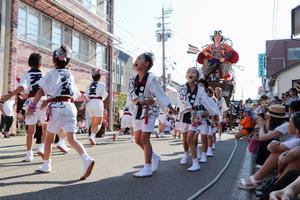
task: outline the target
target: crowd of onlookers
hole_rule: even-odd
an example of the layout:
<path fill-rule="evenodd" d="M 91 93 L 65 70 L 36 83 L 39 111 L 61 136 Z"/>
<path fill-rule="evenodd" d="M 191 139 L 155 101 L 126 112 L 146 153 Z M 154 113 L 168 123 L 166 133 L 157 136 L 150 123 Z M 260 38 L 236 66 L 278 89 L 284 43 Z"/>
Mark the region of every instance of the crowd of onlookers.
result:
<path fill-rule="evenodd" d="M 288 92 L 279 97 L 278 96 L 270 97 L 263 95 L 256 103 L 252 103 L 249 98 L 245 104 L 241 104 L 241 119 L 239 122 L 239 132 L 235 135 L 235 139 L 246 138 L 249 140 L 248 148 L 251 153 L 255 153 L 255 164 L 256 170 L 254 174 L 248 177 L 241 178 L 238 184 L 240 189 L 251 190 L 256 188 L 256 196 L 260 199 L 288 199 L 297 198 L 297 195 L 300 194 L 300 181 L 298 178 L 300 174 L 300 98 L 296 88 L 291 88 Z"/>
<path fill-rule="evenodd" d="M 276 96 L 272 97 L 263 95 L 255 102 L 248 98 L 244 104 L 242 100 L 237 104 L 233 105 L 232 110 L 234 117 L 227 116 L 223 123 L 223 130 L 230 126 L 229 118 L 235 119 L 233 126 L 237 125 L 239 132 L 235 135 L 235 139 L 246 138 L 250 141 L 248 147 L 250 152 L 255 153 L 255 162 L 256 172 L 249 177 L 241 178 L 238 184 L 239 188 L 244 189 L 256 189 L 256 196 L 261 199 L 284 199 L 284 197 L 295 198 L 300 194 L 300 102 L 300 98 L 296 88 L 291 88 L 287 93 L 283 93 L 281 97 Z M 3 137 L 9 137 L 9 133 L 13 120 L 15 102 L 12 100 L 4 103 L 0 106 L 1 116 L 0 130 Z M 157 137 L 163 137 L 165 133 L 171 133 L 180 138 L 180 132 L 178 132 L 175 125 L 176 117 L 169 114 L 161 114 L 159 120 Z M 89 132 L 87 128 L 89 123 L 84 118 L 78 122 L 78 132 L 84 134 Z M 25 128 L 24 119 L 24 114 L 21 109 L 17 114 L 16 120 L 18 128 Z M 268 181 L 265 177 L 269 177 Z M 108 124 L 104 123 L 105 127 Z M 103 133 L 98 134 L 103 136 Z"/>

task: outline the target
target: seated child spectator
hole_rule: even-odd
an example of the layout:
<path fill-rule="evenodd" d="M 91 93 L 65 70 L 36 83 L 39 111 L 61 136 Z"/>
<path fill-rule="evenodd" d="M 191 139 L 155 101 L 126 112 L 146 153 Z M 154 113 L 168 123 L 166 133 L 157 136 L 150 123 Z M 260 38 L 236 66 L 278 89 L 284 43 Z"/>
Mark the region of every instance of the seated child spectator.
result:
<path fill-rule="evenodd" d="M 243 118 L 240 123 L 241 127 L 241 128 L 240 132 L 235 135 L 235 139 L 238 139 L 242 137 L 247 136 L 253 133 L 254 129 L 254 120 L 252 116 L 252 112 L 251 109 L 245 109 L 243 112 Z"/>

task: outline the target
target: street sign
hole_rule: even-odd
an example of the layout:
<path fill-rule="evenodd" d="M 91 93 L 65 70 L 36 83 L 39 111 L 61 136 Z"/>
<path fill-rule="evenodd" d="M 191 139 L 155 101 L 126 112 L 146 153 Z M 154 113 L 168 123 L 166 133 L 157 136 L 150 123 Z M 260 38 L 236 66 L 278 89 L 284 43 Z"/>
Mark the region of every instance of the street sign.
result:
<path fill-rule="evenodd" d="M 293 40 L 294 36 L 295 36 L 300 34 L 300 5 L 298 6 L 293 9 L 292 10 L 291 14 L 292 18 L 292 24 L 291 26 L 292 30 L 291 37 Z"/>
<path fill-rule="evenodd" d="M 258 54 L 258 77 L 264 77 L 266 75 L 265 68 L 265 55 L 263 52 L 262 54 Z"/>

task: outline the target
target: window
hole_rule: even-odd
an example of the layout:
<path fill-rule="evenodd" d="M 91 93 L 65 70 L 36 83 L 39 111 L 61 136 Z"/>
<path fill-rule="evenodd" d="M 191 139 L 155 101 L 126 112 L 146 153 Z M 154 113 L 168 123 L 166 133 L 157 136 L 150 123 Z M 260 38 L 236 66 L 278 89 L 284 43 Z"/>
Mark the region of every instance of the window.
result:
<path fill-rule="evenodd" d="M 62 25 L 60 23 L 53 21 L 52 30 L 52 49 L 55 49 L 61 46 L 62 42 Z"/>
<path fill-rule="evenodd" d="M 96 51 L 96 66 L 99 68 L 104 68 L 103 64 L 102 66 L 103 62 L 102 56 L 104 47 L 100 44 L 97 44 Z"/>
<path fill-rule="evenodd" d="M 115 67 L 116 71 L 115 69 L 116 72 L 113 74 L 116 74 L 116 84 L 120 85 L 124 85 L 124 74 L 125 62 L 118 58 L 117 58 L 115 62 Z"/>
<path fill-rule="evenodd" d="M 51 39 L 52 33 L 51 35 L 52 29 L 52 22 L 51 18 L 48 17 L 44 15 L 42 15 L 41 30 L 41 38 L 40 45 L 43 46 L 48 47 L 46 48 L 51 48 L 51 43 L 52 43 Z"/>
<path fill-rule="evenodd" d="M 69 27 L 65 26 L 49 17 L 34 9 L 23 3 L 20 3 L 18 15 L 18 38 L 45 47 L 49 49 L 53 49 L 57 48 L 63 44 L 69 46 L 73 50 L 72 58 L 79 60 L 94 66 L 98 68 L 102 68 L 107 69 L 107 49 L 106 47 L 75 31 Z M 97 5 L 98 0 L 83 0 L 79 2 L 92 6 L 93 7 Z"/>
<path fill-rule="evenodd" d="M 63 40 L 63 44 L 64 44 L 70 47 L 71 49 L 72 45 L 72 29 L 67 27 L 64 27 Z"/>
<path fill-rule="evenodd" d="M 288 59 L 289 61 L 294 60 L 300 60 L 300 47 L 295 47 L 297 48 L 288 48 Z"/>
<path fill-rule="evenodd" d="M 27 14 L 27 10 L 25 5 L 20 4 L 18 15 L 18 35 L 19 37 L 24 39 L 26 36 L 26 28 Z"/>
<path fill-rule="evenodd" d="M 111 5 L 110 4 L 110 0 L 104 0 L 104 19 L 108 22 L 110 23 L 111 16 L 110 15 L 110 9 Z"/>
<path fill-rule="evenodd" d="M 116 84 L 116 69 L 115 71 L 116 67 L 116 59 L 114 59 L 113 62 L 113 68 L 111 69 L 112 77 L 112 83 L 115 84 Z"/>
<path fill-rule="evenodd" d="M 123 85 L 125 84 L 124 76 L 125 62 L 123 61 L 121 61 L 120 68 L 120 84 Z"/>
<path fill-rule="evenodd" d="M 102 54 L 103 60 L 103 68 L 107 70 L 108 70 L 108 51 L 107 47 L 104 47 L 103 52 L 103 56 Z"/>
<path fill-rule="evenodd" d="M 39 36 L 39 12 L 35 11 L 36 10 L 29 9 L 28 15 L 27 28 L 27 37 L 30 41 L 34 42 L 38 42 Z"/>
<path fill-rule="evenodd" d="M 79 59 L 80 59 L 80 34 L 77 32 L 73 32 L 72 43 L 72 49 L 74 58 Z"/>
<path fill-rule="evenodd" d="M 90 4 L 91 8 L 90 8 L 93 13 L 97 14 L 98 12 L 98 0 L 90 0 Z"/>
<path fill-rule="evenodd" d="M 81 41 L 80 50 L 81 56 L 81 60 L 85 62 L 88 62 L 89 46 L 89 39 L 86 37 L 82 35 L 81 36 Z"/>
<path fill-rule="evenodd" d="M 120 61 L 118 58 L 117 62 L 116 71 L 116 76 L 117 74 L 116 79 L 117 77 L 116 83 L 119 84 L 120 84 Z"/>
<path fill-rule="evenodd" d="M 100 2 L 98 1 L 100 0 L 76 0 L 79 2 L 85 7 L 89 10 L 95 14 L 96 14 L 100 13 L 98 12 L 99 6 L 98 6 Z"/>
<path fill-rule="evenodd" d="M 89 60 L 88 62 L 93 65 L 96 65 L 96 42 L 92 41 L 90 41 L 89 48 Z"/>

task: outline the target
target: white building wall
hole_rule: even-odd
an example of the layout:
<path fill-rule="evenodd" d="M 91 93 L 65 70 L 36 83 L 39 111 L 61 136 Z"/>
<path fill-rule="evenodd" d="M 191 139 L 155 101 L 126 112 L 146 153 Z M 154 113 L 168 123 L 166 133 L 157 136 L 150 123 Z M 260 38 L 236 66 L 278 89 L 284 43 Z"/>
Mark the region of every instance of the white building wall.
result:
<path fill-rule="evenodd" d="M 293 67 L 292 68 L 282 72 L 283 73 L 280 73 L 276 80 L 275 88 L 274 93 L 281 96 L 281 94 L 287 92 L 291 87 L 292 89 L 292 80 L 295 80 L 300 79 L 300 65 Z"/>

